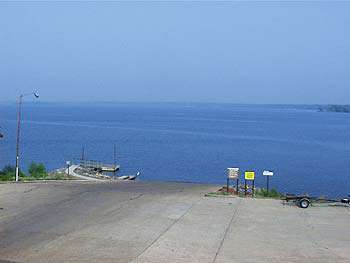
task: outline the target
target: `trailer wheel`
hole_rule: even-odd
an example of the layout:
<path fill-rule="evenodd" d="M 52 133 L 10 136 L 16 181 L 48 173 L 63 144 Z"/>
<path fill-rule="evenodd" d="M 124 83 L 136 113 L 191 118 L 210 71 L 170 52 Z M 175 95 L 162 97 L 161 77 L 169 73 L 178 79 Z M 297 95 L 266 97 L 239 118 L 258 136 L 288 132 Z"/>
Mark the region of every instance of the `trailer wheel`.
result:
<path fill-rule="evenodd" d="M 310 204 L 310 200 L 306 198 L 304 198 L 299 201 L 299 206 L 304 209 L 308 208 Z"/>

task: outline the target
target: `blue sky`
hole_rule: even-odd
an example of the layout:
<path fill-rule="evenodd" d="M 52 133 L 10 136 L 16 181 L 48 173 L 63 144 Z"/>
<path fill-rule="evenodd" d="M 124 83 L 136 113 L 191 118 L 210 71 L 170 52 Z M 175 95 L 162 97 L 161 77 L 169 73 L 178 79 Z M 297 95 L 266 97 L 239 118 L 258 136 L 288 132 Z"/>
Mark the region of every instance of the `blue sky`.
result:
<path fill-rule="evenodd" d="M 41 101 L 159 101 L 257 103 L 350 103 L 350 2 L 170 2 L 25 2 L 0 2 L 0 71 L 1 101 L 14 101 L 19 93 L 37 90 L 41 93 Z"/>

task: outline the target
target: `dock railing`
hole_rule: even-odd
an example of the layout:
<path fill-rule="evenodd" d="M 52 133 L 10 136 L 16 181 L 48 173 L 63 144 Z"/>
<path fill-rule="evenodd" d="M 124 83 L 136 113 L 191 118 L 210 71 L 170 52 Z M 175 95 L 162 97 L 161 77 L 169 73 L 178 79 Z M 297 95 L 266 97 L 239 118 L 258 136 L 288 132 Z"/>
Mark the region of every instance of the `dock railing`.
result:
<path fill-rule="evenodd" d="M 84 168 L 99 170 L 104 171 L 115 171 L 119 169 L 119 167 L 118 165 L 104 164 L 101 162 L 93 160 L 80 160 L 80 166 Z"/>

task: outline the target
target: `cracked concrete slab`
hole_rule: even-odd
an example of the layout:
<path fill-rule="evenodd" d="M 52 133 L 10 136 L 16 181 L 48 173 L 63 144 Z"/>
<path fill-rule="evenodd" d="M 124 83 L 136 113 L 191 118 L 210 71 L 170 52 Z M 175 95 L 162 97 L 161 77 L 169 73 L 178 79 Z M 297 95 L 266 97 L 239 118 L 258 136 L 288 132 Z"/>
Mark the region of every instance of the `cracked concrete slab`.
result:
<path fill-rule="evenodd" d="M 311 207 L 305 210 L 292 206 L 286 206 L 277 200 L 205 197 L 204 194 L 218 187 L 207 185 L 179 183 L 137 182 L 102 183 L 98 182 L 75 182 L 61 182 L 26 184 L 0 184 L 1 207 L 0 214 L 0 262 L 80 262 L 206 262 L 210 263 L 243 262 L 341 262 L 350 262 L 348 250 L 350 246 L 350 231 L 348 224 L 350 217 L 350 209 L 343 207 Z"/>

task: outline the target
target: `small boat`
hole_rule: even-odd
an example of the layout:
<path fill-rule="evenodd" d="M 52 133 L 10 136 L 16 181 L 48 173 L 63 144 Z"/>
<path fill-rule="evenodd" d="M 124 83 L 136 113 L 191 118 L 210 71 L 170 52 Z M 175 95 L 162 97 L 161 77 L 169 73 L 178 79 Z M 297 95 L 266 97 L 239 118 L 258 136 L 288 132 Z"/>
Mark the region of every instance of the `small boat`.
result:
<path fill-rule="evenodd" d="M 125 175 L 127 176 L 122 176 L 116 177 L 121 180 L 125 180 L 129 179 L 129 176 Z"/>
<path fill-rule="evenodd" d="M 128 180 L 135 180 L 140 174 L 140 172 L 137 172 L 136 175 L 130 176 L 129 176 Z"/>
<path fill-rule="evenodd" d="M 137 172 L 136 175 L 127 175 L 116 177 L 120 180 L 135 180 L 139 175 L 140 177 L 140 172 Z"/>

